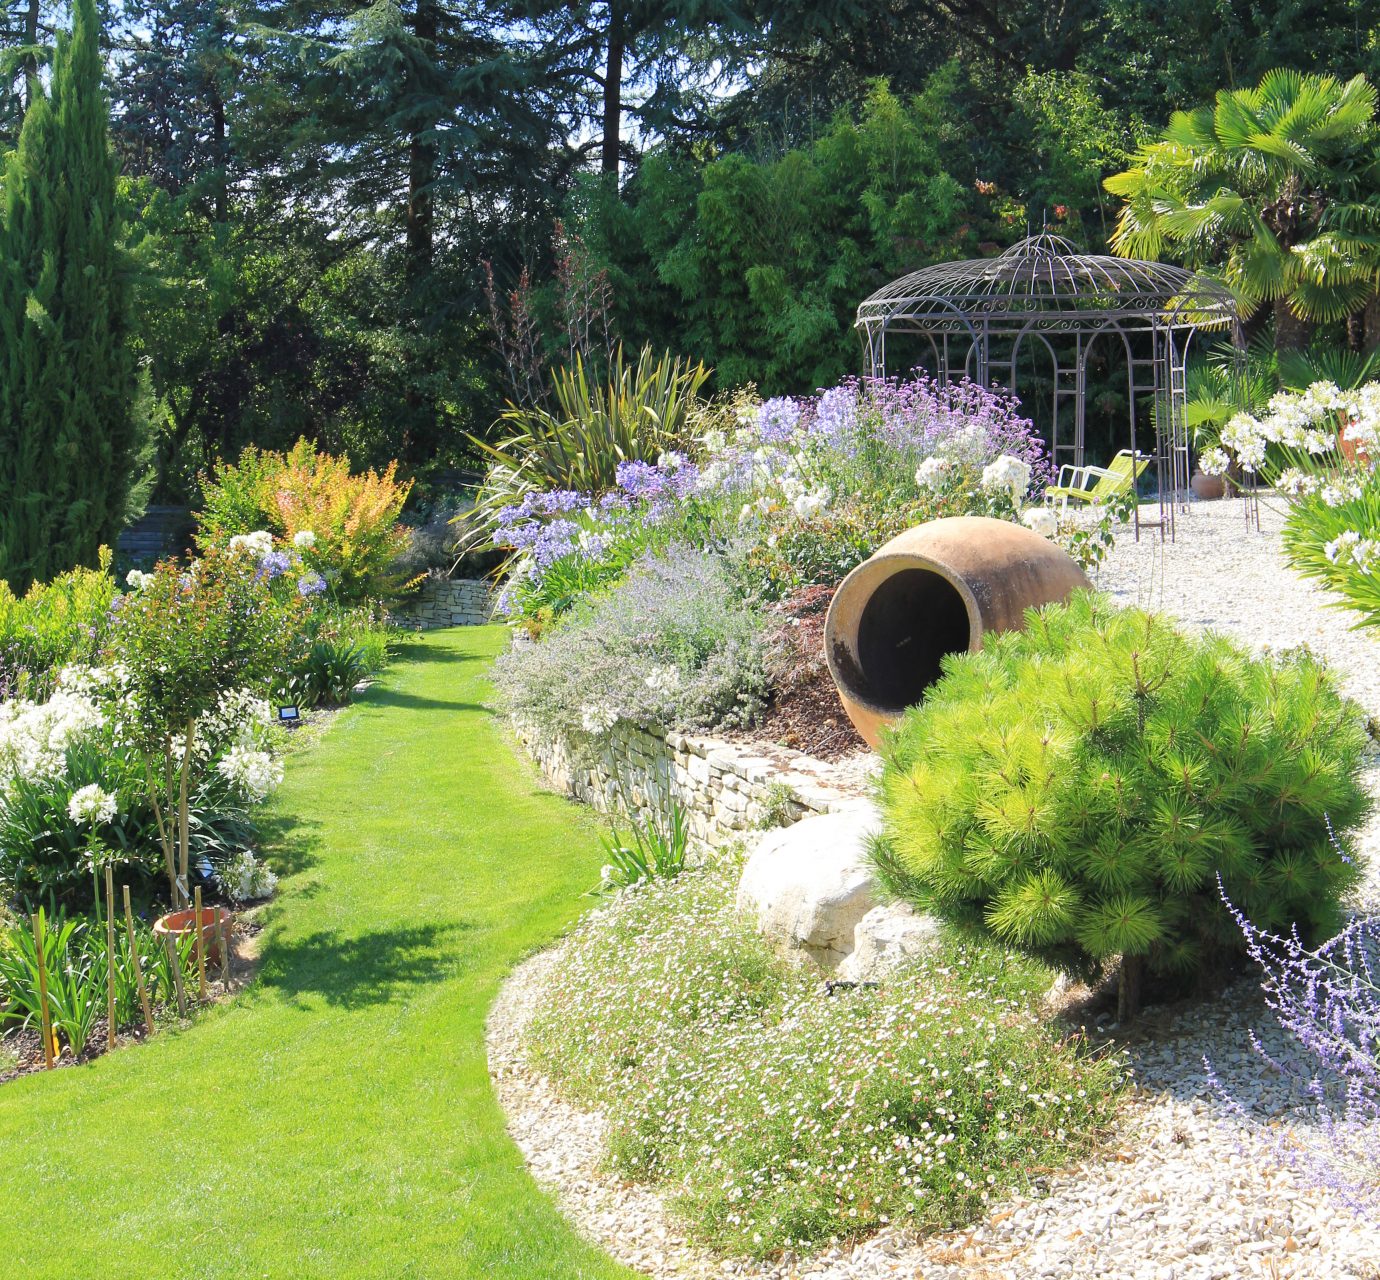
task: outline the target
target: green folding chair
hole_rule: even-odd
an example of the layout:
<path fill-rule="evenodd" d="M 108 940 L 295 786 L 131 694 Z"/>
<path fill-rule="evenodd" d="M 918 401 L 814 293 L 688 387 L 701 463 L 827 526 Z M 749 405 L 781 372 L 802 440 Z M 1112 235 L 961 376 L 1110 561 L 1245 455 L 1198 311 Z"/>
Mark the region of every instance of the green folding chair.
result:
<path fill-rule="evenodd" d="M 1101 468 L 1089 465 L 1079 466 L 1068 464 L 1062 466 L 1056 483 L 1045 490 L 1045 503 L 1063 511 L 1071 502 L 1079 504 L 1102 504 L 1121 493 L 1133 488 L 1152 460 L 1150 456 L 1136 453 L 1130 450 L 1123 450 L 1117 453 L 1107 468 Z"/>

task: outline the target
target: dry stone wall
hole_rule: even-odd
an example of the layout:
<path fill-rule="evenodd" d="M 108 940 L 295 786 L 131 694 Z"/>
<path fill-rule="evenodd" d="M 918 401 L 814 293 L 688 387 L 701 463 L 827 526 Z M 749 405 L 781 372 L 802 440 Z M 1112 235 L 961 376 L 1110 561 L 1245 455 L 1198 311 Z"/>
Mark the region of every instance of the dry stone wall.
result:
<path fill-rule="evenodd" d="M 491 621 L 493 612 L 493 593 L 489 582 L 482 579 L 430 579 L 394 615 L 402 625 L 424 630 L 465 625 L 481 625 Z"/>
<path fill-rule="evenodd" d="M 514 728 L 549 785 L 609 815 L 629 815 L 648 822 L 667 812 L 673 800 L 683 808 L 692 835 L 702 844 L 719 845 L 765 824 L 786 825 L 808 815 L 853 809 L 863 802 L 869 786 L 871 756 L 837 766 L 771 746 L 661 730 L 619 722 L 597 743 L 581 753 L 522 724 Z"/>

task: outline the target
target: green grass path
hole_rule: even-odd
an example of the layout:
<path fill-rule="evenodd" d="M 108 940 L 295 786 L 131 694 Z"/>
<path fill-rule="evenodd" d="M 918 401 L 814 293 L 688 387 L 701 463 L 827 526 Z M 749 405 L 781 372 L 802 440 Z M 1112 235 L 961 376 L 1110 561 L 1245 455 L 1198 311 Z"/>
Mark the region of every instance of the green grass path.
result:
<path fill-rule="evenodd" d="M 483 707 L 487 664 L 504 640 L 498 628 L 434 634 L 406 647 L 398 664 L 312 748 L 290 758 L 269 847 L 290 868 L 268 920 L 259 975 L 250 990 L 190 1028 L 82 1067 L 0 1085 L 0 1275 L 32 1280 L 161 1280 L 184 1277 L 487 1278 L 627 1277 L 627 1273 L 578 1239 L 527 1175 L 489 1088 L 483 1040 L 484 1016 L 506 971 L 575 916 L 599 863 L 594 830 L 569 803 L 540 791 Z"/>

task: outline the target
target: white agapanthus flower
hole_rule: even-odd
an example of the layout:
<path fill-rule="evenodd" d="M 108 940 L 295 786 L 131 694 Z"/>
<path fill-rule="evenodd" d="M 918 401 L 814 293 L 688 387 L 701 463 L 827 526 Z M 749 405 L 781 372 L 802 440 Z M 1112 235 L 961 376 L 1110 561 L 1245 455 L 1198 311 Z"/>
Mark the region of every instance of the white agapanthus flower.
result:
<path fill-rule="evenodd" d="M 1022 514 L 1022 523 L 1031 530 L 1048 539 L 1054 539 L 1058 532 L 1058 519 L 1056 513 L 1047 507 L 1030 507 Z"/>
<path fill-rule="evenodd" d="M 915 473 L 915 482 L 919 488 L 937 492 L 943 489 L 954 471 L 954 464 L 948 459 L 937 456 L 931 456 L 923 461 Z"/>
<path fill-rule="evenodd" d="M 153 579 L 153 575 L 138 569 L 131 569 L 127 574 L 125 580 L 127 585 L 134 590 L 143 590 Z"/>
<path fill-rule="evenodd" d="M 13 699 L 0 704 L 0 791 L 6 791 L 15 781 L 34 781 L 56 778 L 65 771 L 67 751 L 103 724 L 103 713 L 88 693 L 60 687 L 46 703 L 38 704 L 22 699 Z"/>
<path fill-rule="evenodd" d="M 613 727 L 621 717 L 617 711 L 607 706 L 602 707 L 589 704 L 581 707 L 581 722 L 585 732 L 596 736 L 605 733 Z"/>
<path fill-rule="evenodd" d="M 1336 538 L 1326 543 L 1324 547 L 1324 553 L 1329 562 L 1336 563 L 1344 554 L 1348 554 L 1352 548 L 1360 544 L 1361 540 L 1361 534 L 1354 530 L 1346 530 Z"/>
<path fill-rule="evenodd" d="M 984 489 L 993 492 L 1007 491 L 1014 499 L 1019 499 L 1029 487 L 1031 476 L 1031 468 L 1027 463 L 1010 455 L 1003 454 L 983 469 L 981 483 Z"/>
<path fill-rule="evenodd" d="M 273 549 L 273 539 L 271 533 L 259 529 L 248 534 L 234 535 L 227 546 L 232 555 L 242 552 L 253 555 L 258 558 L 268 555 Z"/>
<path fill-rule="evenodd" d="M 310 550 L 317 544 L 317 537 L 313 530 L 304 529 L 297 532 L 292 539 L 293 546 L 300 551 Z"/>
<path fill-rule="evenodd" d="M 830 496 L 828 490 L 820 490 L 812 493 L 804 493 L 796 497 L 792 505 L 793 510 L 797 517 L 803 521 L 809 521 L 827 507 Z"/>
<path fill-rule="evenodd" d="M 1276 483 L 1277 490 L 1286 496 L 1295 497 L 1308 495 L 1317 491 L 1320 485 L 1318 478 L 1296 467 L 1284 469 Z"/>
<path fill-rule="evenodd" d="M 1219 447 L 1212 447 L 1203 451 L 1199 459 L 1199 469 L 1207 476 L 1221 476 L 1226 474 L 1230 467 L 1230 458 L 1226 451 Z"/>
<path fill-rule="evenodd" d="M 656 693 L 663 694 L 669 693 L 679 688 L 681 681 L 679 672 L 674 666 L 654 666 L 649 672 L 644 681 L 646 687 Z"/>
<path fill-rule="evenodd" d="M 278 881 L 276 874 L 251 851 L 245 849 L 218 869 L 217 877 L 229 898 L 234 902 L 241 903 L 269 897 L 275 891 Z"/>
<path fill-rule="evenodd" d="M 217 771 L 248 800 L 261 802 L 282 782 L 283 766 L 267 751 L 257 750 L 241 745 L 236 745 L 216 764 Z"/>
<path fill-rule="evenodd" d="M 68 815 L 77 826 L 88 825 L 94 826 L 112 821 L 118 812 L 116 797 L 106 791 L 98 784 L 93 783 L 83 787 L 73 793 L 68 804 Z"/>

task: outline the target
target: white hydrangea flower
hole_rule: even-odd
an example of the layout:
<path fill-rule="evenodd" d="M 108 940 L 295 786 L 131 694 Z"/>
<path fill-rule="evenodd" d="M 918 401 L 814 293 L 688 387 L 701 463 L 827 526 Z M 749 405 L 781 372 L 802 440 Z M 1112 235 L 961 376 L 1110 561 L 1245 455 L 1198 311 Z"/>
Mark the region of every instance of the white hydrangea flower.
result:
<path fill-rule="evenodd" d="M 304 529 L 297 532 L 292 538 L 293 546 L 300 551 L 310 550 L 317 544 L 317 537 L 313 530 Z"/>
<path fill-rule="evenodd" d="M 217 771 L 248 800 L 261 802 L 281 783 L 283 776 L 283 766 L 267 751 L 257 750 L 236 744 L 217 764 Z"/>
<path fill-rule="evenodd" d="M 809 521 L 827 507 L 831 495 L 826 488 L 812 493 L 803 493 L 794 500 L 792 507 L 797 517 L 803 521 Z"/>
<path fill-rule="evenodd" d="M 117 814 L 117 798 L 106 791 L 98 784 L 93 783 L 83 787 L 73 793 L 68 804 L 68 813 L 71 820 L 79 826 L 88 824 L 94 826 L 112 821 Z"/>
<path fill-rule="evenodd" d="M 1048 539 L 1056 538 L 1058 531 L 1058 520 L 1055 512 L 1046 507 L 1030 507 L 1022 514 L 1022 523 L 1031 530 Z"/>
<path fill-rule="evenodd" d="M 1027 463 L 1010 455 L 1003 454 L 983 469 L 981 483 L 984 489 L 993 492 L 1005 491 L 1010 493 L 1013 499 L 1018 499 L 1029 487 L 1031 476 L 1031 468 Z"/>
<path fill-rule="evenodd" d="M 273 549 L 273 539 L 271 533 L 259 529 L 248 534 L 236 535 L 231 538 L 227 548 L 232 553 L 245 552 L 259 558 L 268 555 Z"/>
<path fill-rule="evenodd" d="M 937 492 L 943 489 L 954 471 L 954 464 L 948 459 L 937 456 L 931 456 L 923 461 L 915 473 L 915 482 L 919 488 Z"/>

